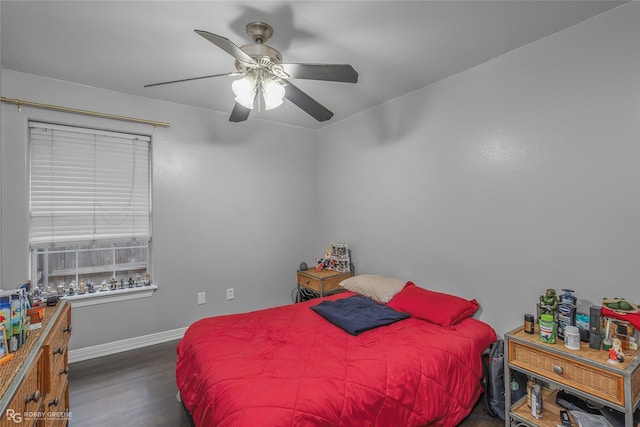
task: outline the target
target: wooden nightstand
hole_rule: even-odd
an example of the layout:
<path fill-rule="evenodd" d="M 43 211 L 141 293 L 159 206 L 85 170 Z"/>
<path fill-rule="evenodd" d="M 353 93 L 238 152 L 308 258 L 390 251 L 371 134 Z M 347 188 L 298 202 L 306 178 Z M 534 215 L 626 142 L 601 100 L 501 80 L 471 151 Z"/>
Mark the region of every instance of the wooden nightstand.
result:
<path fill-rule="evenodd" d="M 306 270 L 297 272 L 297 282 L 298 292 L 302 286 L 318 293 L 320 297 L 333 293 L 339 292 L 342 288 L 339 287 L 339 283 L 343 280 L 353 275 L 353 272 L 342 272 L 326 269 L 316 271 L 315 268 L 310 268 Z"/>
<path fill-rule="evenodd" d="M 637 350 L 625 352 L 624 362 L 614 365 L 608 363 L 608 351 L 591 349 L 588 343 L 581 342 L 580 350 L 574 351 L 566 348 L 562 340 L 558 340 L 555 344 L 542 343 L 538 338 L 538 330 L 537 326 L 534 334 L 526 334 L 521 327 L 505 334 L 505 384 L 510 384 L 510 368 L 575 395 L 614 409 L 625 414 L 625 425 L 629 427 L 633 426 L 633 411 L 640 405 L 640 358 Z M 543 419 L 534 420 L 526 403 L 526 397 L 517 402 L 510 402 L 510 393 L 505 393 L 506 425 L 519 422 L 528 426 L 549 426 L 554 427 L 559 424 L 559 409 L 555 404 L 555 392 L 545 388 L 543 392 Z"/>

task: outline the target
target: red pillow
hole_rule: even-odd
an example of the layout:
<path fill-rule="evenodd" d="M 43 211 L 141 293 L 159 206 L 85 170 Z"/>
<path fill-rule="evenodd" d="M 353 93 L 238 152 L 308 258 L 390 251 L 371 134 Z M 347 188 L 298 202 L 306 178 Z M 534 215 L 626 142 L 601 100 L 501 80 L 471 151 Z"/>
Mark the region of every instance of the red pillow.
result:
<path fill-rule="evenodd" d="M 480 306 L 475 299 L 471 300 L 467 300 L 453 295 L 431 291 L 417 286 L 411 282 L 407 282 L 404 288 L 391 299 L 387 305 L 398 311 L 407 312 L 413 317 L 425 320 L 431 323 L 438 324 L 445 328 L 450 329 L 456 324 L 462 320 L 474 314 Z"/>

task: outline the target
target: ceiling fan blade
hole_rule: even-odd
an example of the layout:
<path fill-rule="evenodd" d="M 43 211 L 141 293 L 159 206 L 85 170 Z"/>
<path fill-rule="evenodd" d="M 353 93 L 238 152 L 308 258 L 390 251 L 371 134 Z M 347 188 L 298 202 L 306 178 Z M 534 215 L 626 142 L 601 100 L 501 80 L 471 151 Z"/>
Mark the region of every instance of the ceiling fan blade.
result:
<path fill-rule="evenodd" d="M 233 122 L 237 122 L 246 121 L 248 118 L 251 111 L 251 109 L 247 108 L 236 102 L 233 109 L 229 119 L 229 121 Z"/>
<path fill-rule="evenodd" d="M 289 82 L 287 82 L 285 88 L 285 97 L 290 101 L 306 112 L 317 120 L 322 122 L 331 119 L 333 113 L 301 90 Z"/>
<path fill-rule="evenodd" d="M 213 34 L 205 31 L 199 30 L 193 30 L 197 33 L 206 39 L 231 55 L 238 60 L 244 62 L 253 64 L 257 64 L 257 62 L 240 48 L 228 39 L 224 37 Z"/>
<path fill-rule="evenodd" d="M 342 82 L 353 83 L 357 83 L 358 79 L 358 74 L 352 66 L 347 64 L 279 64 L 283 69 L 291 78 L 298 79 L 303 79 L 320 80 Z"/>
<path fill-rule="evenodd" d="M 144 87 L 150 87 L 168 84 L 183 82 L 195 80 L 204 79 L 223 76 L 237 76 L 242 75 L 242 73 L 236 72 L 229 72 L 231 73 L 226 73 L 210 75 L 190 78 L 176 80 L 156 83 L 150 84 L 145 85 Z"/>

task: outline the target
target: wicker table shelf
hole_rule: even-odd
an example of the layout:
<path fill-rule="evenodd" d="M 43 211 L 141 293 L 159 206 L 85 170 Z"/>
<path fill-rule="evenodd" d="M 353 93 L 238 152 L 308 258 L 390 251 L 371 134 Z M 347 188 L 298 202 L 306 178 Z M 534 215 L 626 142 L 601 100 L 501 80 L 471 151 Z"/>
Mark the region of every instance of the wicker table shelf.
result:
<path fill-rule="evenodd" d="M 637 351 L 627 351 L 624 362 L 616 365 L 608 363 L 608 352 L 589 348 L 589 343 L 581 342 L 580 350 L 568 350 L 562 341 L 552 344 L 543 343 L 538 339 L 537 328 L 535 334 L 526 334 L 521 327 L 505 334 L 505 384 L 510 384 L 510 370 L 514 369 L 541 381 L 596 403 L 607 406 L 624 413 L 626 426 L 633 427 L 633 412 L 640 404 L 640 358 Z M 547 425 L 522 416 L 521 405 L 511 405 L 510 393 L 506 393 L 506 425 L 509 426 L 512 420 L 534 426 Z M 556 412 L 552 417 L 555 425 L 560 418 Z"/>

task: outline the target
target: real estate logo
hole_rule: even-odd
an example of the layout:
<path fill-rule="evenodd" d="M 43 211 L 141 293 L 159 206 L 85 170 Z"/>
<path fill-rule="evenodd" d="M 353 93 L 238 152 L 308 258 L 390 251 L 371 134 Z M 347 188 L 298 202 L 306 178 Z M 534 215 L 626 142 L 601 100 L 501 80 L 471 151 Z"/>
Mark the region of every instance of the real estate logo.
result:
<path fill-rule="evenodd" d="M 22 421 L 22 413 L 14 411 L 13 409 L 7 409 L 6 412 L 6 417 L 11 420 L 15 423 L 21 423 Z"/>
<path fill-rule="evenodd" d="M 60 419 L 71 420 L 72 416 L 71 412 L 64 411 L 56 412 L 19 412 L 9 408 L 6 411 L 6 418 L 14 423 L 19 424 L 27 420 L 53 420 Z"/>

